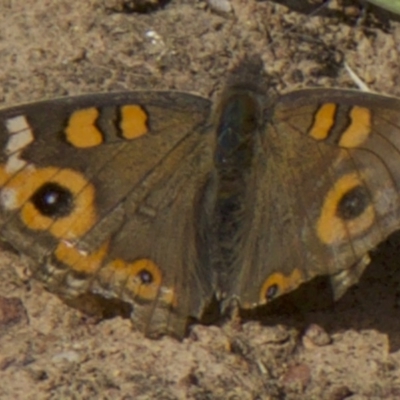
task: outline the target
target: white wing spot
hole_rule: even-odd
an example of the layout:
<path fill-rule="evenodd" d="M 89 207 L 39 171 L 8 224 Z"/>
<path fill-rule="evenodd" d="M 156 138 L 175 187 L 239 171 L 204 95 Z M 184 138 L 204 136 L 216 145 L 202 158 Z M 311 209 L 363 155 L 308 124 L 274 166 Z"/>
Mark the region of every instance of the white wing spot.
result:
<path fill-rule="evenodd" d="M 9 155 L 5 168 L 5 172 L 6 170 L 7 174 L 12 175 L 19 171 L 27 165 L 26 161 L 20 158 L 20 152 L 10 155 Z"/>
<path fill-rule="evenodd" d="M 27 120 L 25 116 L 21 115 L 16 117 L 10 118 L 6 121 L 6 127 L 10 135 L 26 130 L 30 130 L 30 128 Z"/>
<path fill-rule="evenodd" d="M 5 147 L 5 154 L 8 156 L 5 168 L 8 173 L 13 174 L 17 172 L 26 166 L 27 162 L 21 158 L 22 150 L 34 141 L 34 135 L 25 116 L 23 115 L 22 115 L 7 119 L 6 123 L 6 127 L 10 136 Z"/>
<path fill-rule="evenodd" d="M 16 191 L 13 189 L 6 188 L 0 191 L 0 201 L 4 208 L 10 210 L 17 208 L 17 198 Z"/>
<path fill-rule="evenodd" d="M 6 147 L 6 154 L 11 154 L 21 150 L 28 146 L 28 145 L 34 141 L 34 138 L 32 133 L 30 129 L 26 129 L 26 130 L 18 132 L 18 133 L 11 135 L 11 136 L 8 141 Z"/>

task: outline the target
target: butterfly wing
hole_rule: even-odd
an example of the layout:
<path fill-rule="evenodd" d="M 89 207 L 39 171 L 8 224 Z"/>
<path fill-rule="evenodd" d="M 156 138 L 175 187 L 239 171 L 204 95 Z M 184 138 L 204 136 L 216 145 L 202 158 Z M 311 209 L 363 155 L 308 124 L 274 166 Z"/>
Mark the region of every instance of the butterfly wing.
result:
<path fill-rule="evenodd" d="M 184 333 L 189 315 L 198 318 L 212 294 L 215 280 L 206 257 L 199 249 L 199 201 L 212 164 L 213 135 L 207 124 L 210 111 L 210 101 L 188 94 L 165 92 L 132 92 L 75 97 L 29 104 L 0 111 L 0 143 L 2 151 L 0 157 L 0 237 L 38 263 L 33 275 L 45 282 L 47 288 L 66 298 L 73 298 L 88 292 L 125 301 L 133 307 L 132 318 L 136 326 L 149 335 L 171 333 L 180 336 Z"/>
<path fill-rule="evenodd" d="M 399 163 L 400 137 L 400 100 L 382 96 L 351 91 L 321 89 L 294 92 L 280 98 L 273 108 L 266 108 L 264 119 L 267 125 L 256 124 L 251 145 L 254 153 L 243 196 L 242 212 L 236 225 L 235 239 L 232 243 L 233 262 L 230 271 L 231 286 L 227 287 L 228 298 L 237 297 L 243 307 L 255 307 L 294 289 L 302 283 L 320 275 L 332 275 L 334 295 L 338 298 L 357 279 L 369 260 L 367 253 L 399 227 L 399 190 L 400 182 Z"/>

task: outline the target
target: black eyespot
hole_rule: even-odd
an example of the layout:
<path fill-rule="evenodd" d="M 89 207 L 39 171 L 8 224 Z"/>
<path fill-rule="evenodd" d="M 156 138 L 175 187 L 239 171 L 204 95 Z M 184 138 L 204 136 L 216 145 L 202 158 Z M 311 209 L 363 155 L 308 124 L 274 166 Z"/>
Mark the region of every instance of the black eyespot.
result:
<path fill-rule="evenodd" d="M 153 282 L 153 276 L 148 270 L 144 269 L 141 269 L 143 270 L 139 271 L 138 275 L 141 280 L 142 283 L 146 285 L 147 285 Z"/>
<path fill-rule="evenodd" d="M 267 301 L 269 301 L 273 299 L 277 296 L 279 288 L 277 284 L 271 284 L 273 285 L 269 286 L 266 292 L 266 296 L 265 296 Z"/>
<path fill-rule="evenodd" d="M 42 215 L 53 218 L 66 217 L 73 211 L 73 195 L 70 190 L 54 182 L 48 182 L 43 185 L 32 195 L 31 200 L 35 207 Z"/>
<path fill-rule="evenodd" d="M 362 186 L 356 186 L 343 195 L 337 206 L 336 215 L 340 218 L 344 220 L 350 220 L 355 218 L 361 215 L 365 210 L 370 202 L 370 198 L 368 192 L 366 188 Z"/>

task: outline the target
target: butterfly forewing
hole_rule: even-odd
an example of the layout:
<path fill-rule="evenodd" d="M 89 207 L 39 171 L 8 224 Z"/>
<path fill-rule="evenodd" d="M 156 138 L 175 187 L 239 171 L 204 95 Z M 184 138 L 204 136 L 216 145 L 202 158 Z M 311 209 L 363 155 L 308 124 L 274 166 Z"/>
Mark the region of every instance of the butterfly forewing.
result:
<path fill-rule="evenodd" d="M 89 291 L 110 298 L 117 298 L 133 306 L 132 317 L 139 328 L 149 334 L 167 333 L 183 335 L 187 318 L 198 315 L 212 293 L 213 273 L 204 273 L 210 264 L 198 255 L 196 221 L 201 191 L 212 168 L 213 135 L 208 126 L 211 102 L 188 94 L 165 92 L 135 92 L 116 94 L 91 95 L 25 105 L 0 111 L 2 148 L 1 159 L 1 236 L 18 250 L 32 257 L 40 265 L 34 272 L 49 288 L 65 297 L 73 297 Z"/>

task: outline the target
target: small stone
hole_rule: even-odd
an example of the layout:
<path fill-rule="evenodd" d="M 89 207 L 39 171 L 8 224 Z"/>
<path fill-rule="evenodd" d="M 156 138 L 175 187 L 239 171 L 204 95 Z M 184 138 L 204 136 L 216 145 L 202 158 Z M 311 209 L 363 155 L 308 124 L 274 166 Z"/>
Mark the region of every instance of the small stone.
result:
<path fill-rule="evenodd" d="M 21 300 L 18 298 L 9 298 L 0 296 L 0 328 L 9 326 L 18 323 L 23 320 L 27 320 L 26 311 Z"/>
<path fill-rule="evenodd" d="M 328 395 L 327 399 L 328 398 L 330 400 L 343 400 L 353 395 L 353 393 L 347 386 L 343 385 L 344 386 L 338 386 L 333 388 Z"/>
<path fill-rule="evenodd" d="M 283 382 L 284 386 L 289 387 L 292 389 L 298 389 L 304 391 L 311 379 L 311 373 L 310 369 L 308 365 L 303 363 L 303 364 L 294 365 L 289 368 L 283 377 Z"/>
<path fill-rule="evenodd" d="M 232 11 L 232 7 L 230 1 L 231 0 L 207 0 L 208 6 L 209 4 L 210 9 L 216 12 L 228 14 L 229 13 Z"/>
<path fill-rule="evenodd" d="M 350 6 L 344 7 L 343 12 L 344 10 L 344 14 L 348 17 L 355 18 L 359 18 L 361 14 L 361 12 L 360 7 L 359 7 L 352 5 Z"/>
<path fill-rule="evenodd" d="M 81 358 L 79 354 L 75 351 L 66 351 L 57 354 L 53 356 L 52 361 L 55 363 L 60 363 L 64 362 L 73 363 L 77 363 L 79 362 Z"/>
<path fill-rule="evenodd" d="M 311 324 L 306 330 L 303 336 L 302 341 L 305 348 L 310 349 L 317 347 L 325 346 L 331 344 L 332 340 L 330 336 L 323 328 L 316 324 Z"/>

